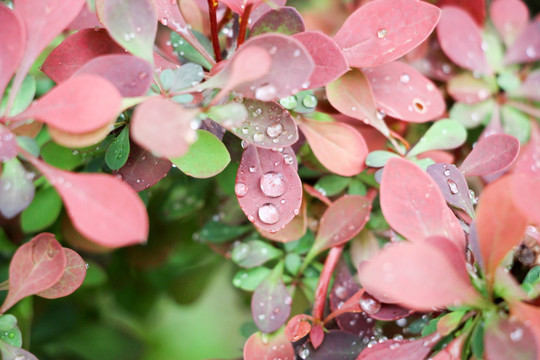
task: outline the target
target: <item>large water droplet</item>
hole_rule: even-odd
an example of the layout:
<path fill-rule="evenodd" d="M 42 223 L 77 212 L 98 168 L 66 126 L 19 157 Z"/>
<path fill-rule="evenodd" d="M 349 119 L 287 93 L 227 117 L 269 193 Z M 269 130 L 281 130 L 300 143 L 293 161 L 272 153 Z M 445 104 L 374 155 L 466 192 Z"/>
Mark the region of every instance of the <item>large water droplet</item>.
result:
<path fill-rule="evenodd" d="M 235 184 L 235 193 L 238 197 L 242 197 L 246 195 L 248 191 L 248 186 L 245 184 L 240 182 Z"/>
<path fill-rule="evenodd" d="M 283 126 L 279 123 L 275 123 L 269 126 L 268 125 L 266 132 L 269 137 L 274 138 L 280 135 L 283 131 Z"/>
<path fill-rule="evenodd" d="M 377 37 L 381 39 L 385 37 L 386 36 L 388 32 L 387 30 L 383 28 L 383 29 L 378 30 L 377 33 Z"/>
<path fill-rule="evenodd" d="M 256 90 L 255 95 L 256 99 L 263 101 L 269 101 L 273 100 L 276 96 L 276 90 L 274 86 L 272 85 L 267 85 L 261 87 Z"/>
<path fill-rule="evenodd" d="M 302 103 L 305 107 L 309 108 L 313 108 L 317 106 L 317 98 L 313 95 L 308 95 L 303 98 Z"/>
<path fill-rule="evenodd" d="M 259 218 L 263 223 L 268 224 L 274 224 L 278 222 L 280 218 L 280 215 L 278 210 L 273 204 L 267 203 L 266 203 L 259 208 L 258 213 Z"/>
<path fill-rule="evenodd" d="M 364 295 L 359 299 L 359 304 L 362 309 L 366 314 L 371 315 L 375 314 L 380 311 L 381 307 L 381 303 L 377 300 L 368 295 Z"/>
<path fill-rule="evenodd" d="M 260 180 L 260 186 L 262 191 L 266 196 L 273 197 L 277 197 L 281 196 L 285 193 L 286 189 L 286 182 L 283 174 L 275 172 L 268 172 L 262 176 Z"/>
<path fill-rule="evenodd" d="M 459 190 L 457 184 L 452 180 L 448 179 L 447 182 L 448 185 L 451 193 L 455 195 L 456 194 L 460 191 Z"/>

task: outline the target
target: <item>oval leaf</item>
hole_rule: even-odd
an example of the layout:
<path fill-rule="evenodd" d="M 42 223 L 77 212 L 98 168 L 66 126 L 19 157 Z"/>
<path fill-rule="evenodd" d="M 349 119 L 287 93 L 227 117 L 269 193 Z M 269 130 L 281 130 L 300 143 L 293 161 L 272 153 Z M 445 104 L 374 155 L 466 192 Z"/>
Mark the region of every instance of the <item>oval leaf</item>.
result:
<path fill-rule="evenodd" d="M 515 42 L 506 52 L 504 60 L 507 65 L 518 63 L 530 63 L 540 59 L 540 19 L 538 18 L 527 25 Z"/>
<path fill-rule="evenodd" d="M 204 130 L 197 130 L 197 140 L 191 145 L 186 153 L 182 157 L 171 159 L 172 163 L 176 165 L 179 169 L 188 175 L 197 178 L 208 178 L 220 173 L 229 163 L 231 159 L 228 151 L 224 144 L 215 136 L 209 132 Z"/>
<path fill-rule="evenodd" d="M 140 145 L 153 153 L 163 156 L 173 158 L 184 155 L 189 148 L 189 144 L 195 140 L 195 132 L 191 128 L 190 122 L 196 117 L 198 110 L 185 108 L 166 99 L 162 98 L 153 98 L 146 101 L 137 107 L 134 112 L 131 125 L 132 138 Z"/>
<path fill-rule="evenodd" d="M 276 232 L 282 229 L 299 213 L 302 200 L 302 188 L 301 181 L 293 165 L 290 155 L 249 145 L 244 151 L 236 180 L 235 190 L 240 206 L 250 221 L 263 230 L 271 232 Z"/>
<path fill-rule="evenodd" d="M 363 196 L 355 195 L 345 195 L 340 198 L 327 209 L 320 220 L 318 232 L 313 247 L 319 252 L 332 247 L 338 246 L 343 244 L 360 232 L 369 218 L 371 207 L 371 201 Z"/>
<path fill-rule="evenodd" d="M 0 32 L 2 35 L 3 40 L 0 46 L 0 99 L 5 89 L 22 58 L 24 53 L 24 48 L 26 36 L 24 24 L 21 18 L 17 13 L 10 9 L 5 4 L 0 4 Z"/>
<path fill-rule="evenodd" d="M 360 133 L 350 125 L 337 122 L 323 122 L 304 120 L 298 125 L 307 139 L 317 159 L 327 168 L 331 171 L 339 175 L 346 176 L 351 176 L 359 174 L 365 167 L 365 160 L 368 153 L 368 149 L 364 139 Z"/>
<path fill-rule="evenodd" d="M 144 203 L 128 185 L 113 176 L 102 174 L 77 174 L 56 169 L 34 158 L 29 158 L 32 164 L 41 171 L 58 192 L 62 199 L 75 228 L 84 236 L 101 245 L 108 247 L 119 247 L 144 242 L 148 236 L 149 224 L 148 217 Z"/>
<path fill-rule="evenodd" d="M 66 257 L 60 244 L 55 238 L 53 234 L 47 233 L 42 233 L 33 238 L 32 240 L 18 248 L 13 257 L 10 264 L 9 277 L 9 292 L 0 310 L 0 313 L 3 313 L 24 297 L 43 291 L 49 288 L 59 281 L 63 274 L 66 266 Z"/>
<path fill-rule="evenodd" d="M 245 360 L 263 360 L 286 359 L 293 360 L 295 356 L 294 350 L 292 345 L 285 336 L 283 332 L 278 332 L 280 333 L 269 335 L 259 333 L 261 332 L 256 332 L 249 337 L 244 346 L 243 355 Z"/>
<path fill-rule="evenodd" d="M 275 280 L 268 277 L 259 285 L 253 294 L 251 301 L 251 306 L 253 318 L 255 323 L 260 330 L 266 333 L 270 333 L 275 331 L 281 327 L 288 319 L 291 309 L 292 299 L 281 279 Z"/>
<path fill-rule="evenodd" d="M 24 112 L 13 118 L 19 120 L 33 118 L 68 133 L 79 134 L 91 132 L 100 128 L 114 119 L 120 110 L 122 98 L 115 87 L 108 81 L 98 76 L 85 74 L 70 79 L 54 88 L 38 100 Z"/>
<path fill-rule="evenodd" d="M 286 6 L 278 9 L 272 10 L 269 11 L 259 18 L 252 26 L 250 32 L 251 37 L 263 34 L 264 33 L 282 33 L 287 35 L 291 35 L 304 32 L 305 28 L 304 22 L 299 12 L 295 8 Z"/>
<path fill-rule="evenodd" d="M 433 150 L 445 150 L 457 148 L 465 142 L 467 137 L 467 132 L 463 125 L 462 125 L 456 121 L 449 119 L 443 119 L 435 122 L 425 133 L 416 145 L 408 152 L 407 156 L 410 157 L 415 156 L 421 153 Z"/>
<path fill-rule="evenodd" d="M 491 6 L 489 7 L 490 19 L 503 39 L 506 45 L 508 46 L 512 45 L 525 28 L 529 20 L 529 11 L 525 3 L 520 0 L 497 0 L 492 2 Z"/>
<path fill-rule="evenodd" d="M 366 67 L 380 65 L 394 60 L 404 55 L 424 41 L 434 29 L 440 17 L 440 11 L 437 7 L 421 1 L 397 0 L 377 0 L 366 4 L 350 15 L 334 37 L 334 39 L 341 48 L 351 67 Z"/>
<path fill-rule="evenodd" d="M 445 109 L 445 102 L 440 92 L 432 82 L 411 66 L 405 63 L 396 61 L 373 68 L 365 69 L 365 74 L 370 84 L 376 103 L 381 110 L 388 115 L 398 119 L 413 122 L 424 122 L 435 119 L 441 116 Z"/>
<path fill-rule="evenodd" d="M 69 295 L 79 288 L 83 281 L 86 275 L 86 264 L 79 254 L 72 250 L 67 248 L 62 248 L 66 258 L 66 266 L 63 274 L 59 281 L 51 287 L 44 291 L 37 293 L 38 296 L 51 299 L 62 297 Z"/>
<path fill-rule="evenodd" d="M 487 137 L 478 142 L 477 144 L 465 159 L 459 168 L 465 176 L 483 176 L 488 175 L 502 171 L 508 168 L 515 160 L 519 152 L 520 145 L 518 140 L 514 136 L 503 134 L 495 134 Z"/>
<path fill-rule="evenodd" d="M 463 174 L 454 165 L 442 163 L 430 165 L 427 169 L 427 173 L 432 177 L 439 187 L 446 201 L 451 205 L 466 212 L 471 218 L 474 218 L 474 209 L 469 188 Z"/>
<path fill-rule="evenodd" d="M 524 174 L 517 174 L 512 176 L 511 183 L 512 196 L 515 204 L 522 213 L 528 219 L 529 223 L 540 225 L 540 177 L 532 178 Z"/>

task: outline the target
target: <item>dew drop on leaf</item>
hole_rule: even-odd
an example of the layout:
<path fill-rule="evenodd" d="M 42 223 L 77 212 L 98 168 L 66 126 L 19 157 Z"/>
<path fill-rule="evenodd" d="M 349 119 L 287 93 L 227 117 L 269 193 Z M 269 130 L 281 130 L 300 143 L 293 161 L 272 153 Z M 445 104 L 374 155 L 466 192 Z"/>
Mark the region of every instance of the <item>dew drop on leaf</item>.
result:
<path fill-rule="evenodd" d="M 268 224 L 274 224 L 278 222 L 280 218 L 280 215 L 278 210 L 273 204 L 267 203 L 266 203 L 259 208 L 258 213 L 259 218 L 263 223 Z"/>
<path fill-rule="evenodd" d="M 386 36 L 388 31 L 385 29 L 379 29 L 377 33 L 377 37 L 381 39 L 385 37 Z"/>
<path fill-rule="evenodd" d="M 274 99 L 276 95 L 276 90 L 274 86 L 272 85 L 267 85 L 261 87 L 256 90 L 255 95 L 256 99 L 263 101 L 270 101 Z"/>
<path fill-rule="evenodd" d="M 404 84 L 409 83 L 410 79 L 410 76 L 407 74 L 405 73 L 400 76 L 400 82 Z"/>
<path fill-rule="evenodd" d="M 235 184 L 235 192 L 238 197 L 242 197 L 246 195 L 248 191 L 248 186 L 245 184 L 240 182 Z"/>
<path fill-rule="evenodd" d="M 366 314 L 371 315 L 375 314 L 380 311 L 381 307 L 381 303 L 377 300 L 367 295 L 365 295 L 360 298 L 359 303 L 359 304 L 362 309 Z"/>
<path fill-rule="evenodd" d="M 275 138 L 280 135 L 283 131 L 283 126 L 279 123 L 275 123 L 269 126 L 268 125 L 266 132 L 269 137 L 274 138 Z"/>
<path fill-rule="evenodd" d="M 264 134 L 263 134 L 259 132 L 258 132 L 253 135 L 253 140 L 258 143 L 262 142 L 264 139 Z"/>
<path fill-rule="evenodd" d="M 286 182 L 283 174 L 275 172 L 268 172 L 261 177 L 260 183 L 260 187 L 262 191 L 266 196 L 273 197 L 277 197 L 281 196 L 285 193 L 286 189 Z"/>
<path fill-rule="evenodd" d="M 308 108 L 312 108 L 316 107 L 317 103 L 317 98 L 313 95 L 306 95 L 302 101 L 303 105 Z"/>
<path fill-rule="evenodd" d="M 447 182 L 448 185 L 451 193 L 453 194 L 457 194 L 459 192 L 457 184 L 452 180 L 448 179 Z"/>

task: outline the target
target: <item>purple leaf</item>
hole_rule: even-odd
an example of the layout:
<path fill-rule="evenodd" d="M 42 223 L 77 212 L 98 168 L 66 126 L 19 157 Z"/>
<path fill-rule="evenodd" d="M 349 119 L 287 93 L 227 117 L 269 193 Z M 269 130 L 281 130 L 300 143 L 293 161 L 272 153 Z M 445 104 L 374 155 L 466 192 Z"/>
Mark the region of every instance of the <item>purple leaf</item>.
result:
<path fill-rule="evenodd" d="M 137 57 L 125 54 L 127 55 L 106 55 L 98 57 L 90 61 L 78 70 L 76 74 L 91 74 L 98 75 L 106 79 L 114 85 L 123 97 L 135 97 L 145 95 L 151 84 L 152 80 L 153 69 L 150 63 Z"/>
<path fill-rule="evenodd" d="M 437 35 L 442 48 L 446 55 L 456 64 L 464 68 L 484 74 L 490 74 L 491 70 L 487 61 L 482 45 L 482 40 L 481 29 L 471 16 L 465 11 L 457 7 L 451 6 L 447 6 L 443 8 L 441 19 L 437 28 Z"/>
<path fill-rule="evenodd" d="M 364 67 L 375 66 L 390 62 L 404 55 L 425 40 L 434 29 L 440 17 L 440 9 L 423 1 L 397 0 L 376 0 L 363 6 L 350 15 L 334 37 L 335 41 L 341 48 L 351 67 Z"/>
<path fill-rule="evenodd" d="M 454 165 L 450 164 L 439 163 L 430 165 L 427 169 L 427 173 L 432 177 L 439 187 L 447 203 L 455 207 L 464 210 L 472 219 L 474 216 L 474 209 L 467 183 L 461 171 L 458 170 Z"/>
<path fill-rule="evenodd" d="M 236 179 L 235 191 L 239 202 L 242 209 L 250 221 L 263 230 L 273 232 L 281 230 L 299 213 L 302 200 L 302 187 L 300 179 L 295 169 L 290 155 L 286 156 L 280 152 L 248 145 L 244 151 Z"/>
<path fill-rule="evenodd" d="M 402 360 L 420 360 L 425 359 L 430 352 L 432 348 L 440 338 L 440 334 L 436 333 L 419 339 L 411 341 L 407 339 L 401 340 L 388 340 L 381 343 L 374 344 L 373 346 L 365 349 L 356 360 L 393 360 L 397 359 Z"/>
<path fill-rule="evenodd" d="M 490 18 L 507 46 L 511 46 L 526 27 L 529 21 L 529 11 L 525 3 L 520 0 L 494 0 L 489 8 Z"/>
<path fill-rule="evenodd" d="M 253 294 L 251 301 L 251 306 L 253 318 L 256 325 L 262 332 L 269 333 L 273 332 L 280 328 L 288 319 L 291 309 L 292 299 L 281 279 L 275 279 L 267 278 L 259 285 Z"/>
<path fill-rule="evenodd" d="M 403 307 L 396 304 L 386 303 L 380 303 L 380 309 L 376 312 L 372 314 L 369 314 L 370 317 L 377 320 L 386 321 L 394 321 L 403 318 L 407 317 L 414 313 L 414 311 Z"/>
<path fill-rule="evenodd" d="M 270 33 L 274 32 L 286 34 L 287 35 L 291 35 L 304 32 L 305 28 L 304 22 L 299 12 L 294 7 L 281 7 L 281 8 L 269 11 L 259 18 L 252 26 L 250 32 L 250 36 L 253 37 L 265 33 Z"/>
<path fill-rule="evenodd" d="M 33 180 L 33 174 L 27 172 L 20 162 L 15 157 L 3 164 L 2 172 L 0 175 L 0 212 L 5 218 L 10 219 L 14 217 L 24 210 L 32 201 L 35 190 Z"/>
<path fill-rule="evenodd" d="M 465 159 L 459 168 L 464 176 L 482 176 L 492 174 L 506 169 L 512 164 L 518 155 L 520 146 L 518 141 L 514 136 L 503 134 L 496 134 L 487 137 L 477 143 L 477 144 Z"/>
<path fill-rule="evenodd" d="M 444 113 L 445 107 L 445 102 L 438 88 L 428 79 L 408 64 L 396 61 L 373 68 L 365 69 L 364 73 L 370 84 L 376 103 L 381 110 L 388 115 L 398 119 L 413 122 L 425 122 L 438 118 Z"/>
<path fill-rule="evenodd" d="M 2 41 L 0 47 L 0 97 L 1 97 L 5 89 L 23 56 L 25 47 L 25 29 L 23 21 L 19 15 L 4 4 L 0 4 L 0 32 L 2 35 Z"/>
<path fill-rule="evenodd" d="M 504 61 L 508 65 L 518 63 L 530 63 L 540 59 L 540 18 L 537 18 L 529 24 L 522 32 L 513 45 L 506 52 Z"/>
<path fill-rule="evenodd" d="M 315 63 L 315 68 L 309 80 L 309 89 L 315 89 L 324 86 L 338 78 L 345 73 L 348 69 L 347 61 L 340 49 L 333 39 L 321 32 L 317 31 L 306 31 L 293 36 L 306 47 Z"/>

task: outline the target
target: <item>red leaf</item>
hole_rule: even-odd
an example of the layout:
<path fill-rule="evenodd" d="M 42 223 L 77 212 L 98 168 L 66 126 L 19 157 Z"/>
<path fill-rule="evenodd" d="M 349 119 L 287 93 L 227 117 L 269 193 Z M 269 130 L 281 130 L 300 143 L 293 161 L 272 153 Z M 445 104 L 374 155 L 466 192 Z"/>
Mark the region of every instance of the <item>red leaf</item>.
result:
<path fill-rule="evenodd" d="M 433 357 L 433 360 L 461 360 L 461 354 L 463 345 L 466 338 L 465 335 L 460 335 L 452 340 L 447 346 Z"/>
<path fill-rule="evenodd" d="M 271 232 L 276 232 L 282 229 L 299 213 L 302 200 L 302 188 L 301 181 L 293 165 L 289 163 L 281 152 L 256 147 L 250 144 L 244 151 L 236 179 L 235 190 L 240 206 L 250 221 L 263 230 Z"/>
<path fill-rule="evenodd" d="M 105 29 L 93 30 L 95 29 L 85 29 L 70 35 L 49 54 L 42 67 L 42 71 L 57 83 L 65 81 L 69 78 L 86 63 L 94 58 L 102 55 L 115 54 L 125 54 L 125 51 L 111 39 Z"/>
<path fill-rule="evenodd" d="M 17 115 L 12 119 L 23 120 L 33 118 L 62 131 L 75 134 L 82 134 L 94 131 L 107 124 L 116 117 L 121 108 L 122 99 L 116 88 L 108 81 L 98 76 L 85 74 L 71 79 L 55 87 L 21 114 Z"/>
<path fill-rule="evenodd" d="M 518 140 L 514 136 L 503 134 L 495 134 L 487 137 L 477 143 L 477 144 L 461 164 L 459 168 L 465 176 L 483 176 L 488 175 L 505 170 L 514 162 L 519 152 L 520 145 Z"/>
<path fill-rule="evenodd" d="M 437 6 L 441 7 L 449 5 L 453 5 L 461 8 L 469 13 L 479 26 L 483 26 L 486 16 L 486 7 L 485 0 L 440 0 Z"/>
<path fill-rule="evenodd" d="M 322 122 L 307 120 L 302 120 L 298 125 L 309 142 L 310 146 L 318 160 L 329 170 L 339 175 L 346 176 L 351 176 L 361 173 L 365 167 L 365 162 L 368 152 L 367 146 L 361 134 L 352 127 L 352 126 L 337 122 Z"/>
<path fill-rule="evenodd" d="M 156 157 L 149 152 L 143 149 L 134 143 L 130 143 L 130 153 L 126 164 L 117 171 L 113 172 L 115 174 L 130 185 L 135 191 L 141 191 L 150 187 L 155 184 L 167 175 L 173 164 L 169 160 Z"/>
<path fill-rule="evenodd" d="M 73 250 L 66 248 L 62 248 L 66 258 L 66 266 L 63 274 L 59 281 L 51 287 L 36 294 L 39 296 L 50 299 L 62 297 L 69 295 L 79 288 L 85 278 L 86 272 L 86 264 L 82 258 Z"/>
<path fill-rule="evenodd" d="M 493 281 L 496 268 L 509 251 L 515 246 L 519 244 L 525 232 L 527 222 L 525 218 L 513 203 L 512 194 L 509 190 L 512 184 L 510 177 L 504 177 L 486 186 L 481 194 L 477 210 L 476 227 L 478 240 L 483 260 L 488 281 Z"/>
<path fill-rule="evenodd" d="M 295 353 L 292 344 L 287 340 L 282 331 L 281 333 L 269 335 L 258 332 L 251 335 L 244 345 L 243 355 L 244 360 L 265 360 L 284 359 L 293 360 L 295 357 Z"/>
<path fill-rule="evenodd" d="M 528 326 L 533 333 L 534 334 L 537 346 L 540 344 L 540 309 L 537 307 L 518 301 L 517 301 L 510 304 L 511 314 L 523 322 L 527 326 Z"/>
<path fill-rule="evenodd" d="M 324 339 L 324 334 L 325 336 L 324 330 L 321 324 L 317 324 L 312 327 L 310 334 L 310 340 L 312 345 L 316 350 L 321 345 Z"/>
<path fill-rule="evenodd" d="M 329 248 L 341 245 L 345 243 L 361 231 L 365 224 L 368 220 L 371 209 L 371 201 L 363 196 L 355 195 L 345 195 L 340 198 L 329 206 L 321 218 L 317 235 L 313 247 L 319 252 Z"/>
<path fill-rule="evenodd" d="M 4 162 L 13 158 L 17 156 L 18 152 L 18 145 L 16 140 L 16 136 L 6 127 L 0 124 L 0 162 Z"/>
<path fill-rule="evenodd" d="M 53 39 L 63 30 L 68 26 L 79 13 L 85 3 L 85 0 L 46 0 L 37 2 L 26 0 L 14 0 L 14 9 L 20 14 L 24 21 L 26 28 L 26 47 L 23 59 L 18 72 L 22 82 L 25 75 L 38 56 Z"/>
<path fill-rule="evenodd" d="M 98 244 L 108 247 L 120 247 L 145 242 L 148 235 L 149 223 L 145 205 L 130 186 L 112 176 L 103 174 L 77 174 L 56 169 L 35 158 L 29 157 L 29 161 L 42 173 L 57 190 L 62 199 L 75 228 L 84 236 Z"/>
<path fill-rule="evenodd" d="M 47 289 L 55 284 L 62 277 L 66 264 L 66 258 L 61 246 L 55 238 L 53 234 L 47 233 L 42 233 L 33 238 L 32 240 L 18 248 L 13 257 L 10 264 L 9 275 L 9 291 L 4 303 L 0 309 L 0 313 L 4 313 L 8 309 L 23 298 Z"/>
<path fill-rule="evenodd" d="M 18 14 L 3 4 L 0 4 L 0 32 L 2 35 L 2 41 L 0 44 L 0 98 L 22 58 L 24 53 L 25 38 L 26 38 L 24 23 Z"/>
<path fill-rule="evenodd" d="M 284 332 L 286 336 L 290 342 L 295 342 L 303 338 L 308 335 L 311 330 L 311 324 L 310 321 L 314 320 L 311 316 L 303 314 L 299 314 L 290 319 L 287 324 Z"/>
<path fill-rule="evenodd" d="M 305 235 L 307 228 L 307 203 L 303 200 L 299 215 L 298 213 L 283 229 L 277 232 L 273 233 L 268 232 L 261 229 L 257 229 L 261 235 L 268 239 L 284 243 L 294 241 L 299 239 Z"/>
<path fill-rule="evenodd" d="M 220 0 L 220 2 L 225 4 L 234 12 L 241 15 L 243 14 L 246 8 L 246 6 L 251 5 L 253 9 L 265 2 L 265 0 Z"/>
<path fill-rule="evenodd" d="M 131 126 L 131 136 L 139 145 L 155 154 L 166 157 L 172 158 L 181 156 L 188 150 L 189 146 L 195 139 L 195 132 L 191 128 L 190 122 L 198 115 L 198 110 L 185 108 L 171 101 L 161 97 L 147 100 L 136 108 L 133 115 Z"/>
<path fill-rule="evenodd" d="M 452 6 L 448 6 L 443 9 L 441 19 L 437 28 L 437 33 L 440 44 L 445 54 L 456 64 L 464 68 L 484 74 L 490 74 L 491 70 L 487 61 L 482 45 L 482 38 L 481 29 L 471 16 L 465 11 L 457 7 Z"/>
<path fill-rule="evenodd" d="M 385 218 L 392 228 L 409 240 L 415 242 L 423 240 L 430 236 L 440 235 L 448 238 L 462 248 L 464 243 L 464 234 L 458 221 L 448 207 L 439 188 L 432 178 L 416 165 L 406 159 L 394 158 L 388 161 L 383 171 L 380 196 L 381 207 Z"/>
<path fill-rule="evenodd" d="M 494 0 L 489 8 L 490 14 L 490 19 L 497 29 L 507 46 L 512 45 L 520 34 L 521 34 L 526 27 L 529 21 L 529 11 L 525 3 L 520 0 Z"/>
<path fill-rule="evenodd" d="M 499 318 L 494 321 L 494 323 L 490 323 L 485 331 L 484 344 L 485 354 L 486 360 L 523 360 L 536 359 L 538 355 L 537 346 L 535 342 L 535 337 L 529 328 L 520 321 L 516 320 L 503 319 Z"/>
<path fill-rule="evenodd" d="M 317 31 L 306 31 L 294 35 L 293 37 L 300 41 L 306 48 L 310 54 L 315 64 L 315 68 L 309 79 L 309 89 L 315 89 L 324 86 L 338 78 L 345 73 L 348 69 L 347 61 L 340 49 L 333 39 L 321 32 Z"/>
<path fill-rule="evenodd" d="M 430 352 L 432 348 L 440 338 L 440 334 L 436 333 L 419 339 L 411 341 L 407 339 L 401 340 L 389 340 L 375 344 L 371 347 L 366 348 L 358 357 L 357 360 L 393 360 L 397 359 L 402 360 L 420 360 L 425 359 Z"/>
<path fill-rule="evenodd" d="M 389 136 L 389 131 L 382 117 L 379 116 L 371 88 L 367 78 L 362 71 L 353 69 L 337 80 L 329 84 L 326 88 L 326 93 L 328 100 L 334 108 L 343 114 L 362 121 L 372 126 L 381 132 L 385 136 Z"/>
<path fill-rule="evenodd" d="M 77 75 L 82 74 L 89 74 L 98 75 L 106 79 L 117 88 L 122 97 L 135 97 L 145 95 L 150 87 L 153 77 L 153 69 L 150 63 L 137 57 L 129 55 L 116 55 L 106 55 L 98 57 L 90 61 L 77 71 Z"/>
<path fill-rule="evenodd" d="M 399 303 L 409 308 L 421 311 L 430 311 L 434 308 L 439 308 L 454 305 L 466 304 L 473 305 L 482 299 L 472 286 L 465 270 L 465 261 L 458 265 L 462 268 L 460 272 L 453 262 L 460 252 L 456 246 L 448 246 L 444 249 L 440 246 L 427 241 L 417 243 L 405 242 L 394 243 L 388 246 L 369 260 L 360 265 L 358 275 L 361 283 L 367 291 L 381 301 L 393 303 Z M 446 238 L 438 241 L 450 242 Z"/>
<path fill-rule="evenodd" d="M 426 122 L 440 117 L 445 112 L 445 102 L 438 88 L 428 79 L 408 64 L 397 61 L 365 70 L 365 74 L 370 84 L 376 102 L 379 108 L 388 115 L 398 119 L 413 122 Z"/>
<path fill-rule="evenodd" d="M 377 66 L 394 60 L 404 55 L 425 40 L 434 29 L 440 17 L 440 9 L 423 1 L 398 0 L 376 0 L 361 7 L 352 14 L 348 18 L 333 38 L 341 48 L 351 67 L 359 67 Z"/>
<path fill-rule="evenodd" d="M 73 30 L 92 29 L 99 28 L 103 26 L 99 21 L 94 11 L 90 10 L 89 3 L 86 3 L 81 10 L 75 19 L 68 25 L 67 29 L 73 31 Z"/>
<path fill-rule="evenodd" d="M 527 219 L 529 223 L 532 223 L 536 225 L 540 225 L 540 177 L 532 178 L 524 174 L 516 174 L 511 177 L 511 183 L 510 181 L 512 197 L 516 206 Z"/>
<path fill-rule="evenodd" d="M 259 285 L 253 294 L 251 301 L 251 308 L 254 321 L 258 328 L 265 333 L 270 333 L 279 329 L 288 319 L 291 309 L 292 299 L 281 279 L 276 280 L 267 278 Z"/>
<path fill-rule="evenodd" d="M 540 59 L 540 18 L 537 18 L 529 24 L 522 32 L 515 42 L 506 52 L 504 61 L 508 65 L 518 63 L 530 63 Z"/>

